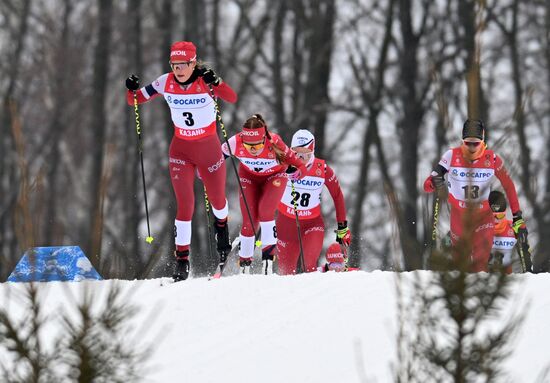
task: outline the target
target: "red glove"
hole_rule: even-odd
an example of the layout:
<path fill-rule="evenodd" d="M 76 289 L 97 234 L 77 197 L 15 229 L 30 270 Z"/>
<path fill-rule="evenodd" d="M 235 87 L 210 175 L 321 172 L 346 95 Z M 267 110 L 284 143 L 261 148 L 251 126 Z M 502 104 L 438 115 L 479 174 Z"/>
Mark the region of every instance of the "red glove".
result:
<path fill-rule="evenodd" d="M 433 193 L 435 190 L 436 189 L 433 181 L 432 175 L 429 175 L 424 182 L 424 183 L 423 187 L 425 192 L 429 193 Z"/>

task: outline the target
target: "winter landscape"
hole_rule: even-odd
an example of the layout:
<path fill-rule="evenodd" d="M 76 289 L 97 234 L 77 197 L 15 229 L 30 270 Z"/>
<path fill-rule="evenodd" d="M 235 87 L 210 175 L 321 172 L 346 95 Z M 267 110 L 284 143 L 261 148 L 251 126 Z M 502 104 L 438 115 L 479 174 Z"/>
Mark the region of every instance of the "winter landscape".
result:
<path fill-rule="evenodd" d="M 550 4 L 549 0 L 1 0 L 0 5 L 0 293 L 0 382 L 426 382 L 550 382 L 550 154 Z M 236 237 L 242 247 L 231 255 L 222 279 L 208 278 L 224 261 Z M 261 258 L 269 269 L 274 259 L 280 274 L 309 270 L 295 275 L 259 275 Z M 347 265 L 360 271 L 318 273 L 324 265 L 337 271 Z M 247 269 L 252 262 L 252 275 L 234 275 Z M 30 284 L 28 280 L 71 280 Z"/>
<path fill-rule="evenodd" d="M 174 284 L 168 278 L 142 281 L 99 281 L 75 283 L 52 282 L 40 285 L 40 293 L 46 303 L 46 311 L 54 316 L 70 307 L 71 297 L 78 300 L 85 289 L 92 289 L 97 296 L 93 303 L 99 308 L 110 285 L 120 284 L 128 301 L 140 309 L 131 319 L 133 328 L 125 339 L 133 347 L 154 346 L 148 357 L 146 370 L 142 377 L 144 382 L 394 382 L 393 370 L 397 364 L 397 337 L 398 323 L 396 297 L 396 273 L 375 271 L 374 272 L 320 273 L 288 277 L 255 275 L 226 277 L 219 280 L 200 278 Z M 488 322 L 487 331 L 498 330 L 513 311 L 526 309 L 526 318 L 517 336 L 511 343 L 512 354 L 501 366 L 508 382 L 550 382 L 549 377 L 539 378 L 550 365 L 548 315 L 550 309 L 549 282 L 545 275 L 517 275 L 518 287 L 497 317 Z M 15 294 L 23 289 L 23 284 L 5 283 L 0 285 L 1 308 L 6 308 L 16 318 L 22 307 Z M 54 327 L 42 336 L 47 344 L 59 329 Z M 404 279 L 413 278 L 413 273 L 401 273 Z M 3 362 L 7 361 L 5 350 L 0 349 Z"/>

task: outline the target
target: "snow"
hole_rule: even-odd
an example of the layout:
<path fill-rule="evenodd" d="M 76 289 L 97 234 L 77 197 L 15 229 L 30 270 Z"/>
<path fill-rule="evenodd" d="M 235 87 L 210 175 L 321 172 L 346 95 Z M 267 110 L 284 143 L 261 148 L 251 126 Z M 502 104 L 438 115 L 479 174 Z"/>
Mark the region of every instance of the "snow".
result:
<path fill-rule="evenodd" d="M 378 271 L 370 272 L 359 271 L 344 273 L 316 273 L 294 276 L 231 276 L 216 280 L 200 278 L 172 284 L 168 278 L 142 281 L 119 281 L 53 282 L 39 284 L 49 309 L 56 310 L 67 303 L 68 292 L 77 297 L 88 287 L 98 292 L 100 297 L 114 283 L 120 283 L 132 302 L 141 308 L 133 320 L 141 333 L 140 340 L 143 344 L 155 343 L 145 382 L 392 382 L 391 364 L 396 364 L 396 337 L 397 323 L 395 273 Z M 548 321 L 550 314 L 550 280 L 546 274 L 517 276 L 522 280 L 511 300 L 511 310 L 529 302 L 529 312 L 515 343 L 515 351 L 506 366 L 512 382 L 534 382 L 542 369 L 550 363 L 550 333 Z M 13 305 L 13 294 L 24 286 L 20 283 L 0 283 L 0 306 L 11 309 L 12 315 L 20 315 L 20 309 Z M 410 278 L 414 273 L 402 273 L 403 278 Z"/>

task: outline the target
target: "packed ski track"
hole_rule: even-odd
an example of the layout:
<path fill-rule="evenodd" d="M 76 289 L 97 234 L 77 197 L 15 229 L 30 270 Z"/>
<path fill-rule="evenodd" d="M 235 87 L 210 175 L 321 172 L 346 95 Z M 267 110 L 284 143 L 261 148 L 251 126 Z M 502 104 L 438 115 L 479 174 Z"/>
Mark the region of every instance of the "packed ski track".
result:
<path fill-rule="evenodd" d="M 127 338 L 139 347 L 154 345 L 143 382 L 393 382 L 391 365 L 396 363 L 396 342 L 397 322 L 395 273 L 378 271 L 370 272 L 357 271 L 345 273 L 313 273 L 295 276 L 225 275 L 220 279 L 194 278 L 173 284 L 170 278 L 134 281 L 107 280 L 94 282 L 66 283 L 59 282 L 41 283 L 40 289 L 48 311 L 53 313 L 67 305 L 68 295 L 78 297 L 87 287 L 95 292 L 99 303 L 113 284 L 121 284 L 129 301 L 140 309 L 134 318 L 135 338 Z M 529 312 L 514 344 L 514 352 L 505 365 L 506 371 L 513 382 L 535 382 L 538 375 L 550 361 L 550 333 L 548 322 L 550 313 L 550 280 L 546 274 L 517 276 L 523 281 L 517 287 L 510 304 L 512 311 L 526 305 Z M 14 292 L 24 286 L 20 283 L 2 283 L 0 287 L 0 306 L 10 308 L 13 315 L 22 315 L 21 308 L 14 304 Z M 54 331 L 50 329 L 44 339 L 53 338 Z M 401 273 L 407 279 L 413 273 Z"/>

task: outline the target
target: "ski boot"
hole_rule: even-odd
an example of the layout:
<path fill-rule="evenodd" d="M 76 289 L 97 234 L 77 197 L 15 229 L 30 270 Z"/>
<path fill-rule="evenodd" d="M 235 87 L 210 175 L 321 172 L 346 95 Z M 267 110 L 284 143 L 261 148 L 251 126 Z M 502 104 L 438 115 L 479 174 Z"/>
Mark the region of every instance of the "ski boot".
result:
<path fill-rule="evenodd" d="M 174 282 L 177 282 L 185 280 L 188 278 L 190 269 L 189 256 L 189 250 L 181 251 L 176 250 L 174 253 L 176 260 L 175 269 L 173 275 Z"/>
<path fill-rule="evenodd" d="M 239 273 L 242 274 L 251 274 L 251 266 L 253 258 L 247 258 L 239 257 L 239 262 L 238 260 L 239 268 Z"/>
<path fill-rule="evenodd" d="M 217 251 L 220 257 L 219 265 L 224 265 L 231 250 L 231 245 L 229 239 L 229 233 L 228 228 L 227 219 L 222 220 L 215 218 L 214 226 L 215 232 L 215 236 L 217 244 Z"/>
<path fill-rule="evenodd" d="M 273 265 L 274 257 L 275 249 L 276 251 L 275 245 L 270 245 L 262 249 L 262 274 L 267 275 L 273 274 Z"/>

